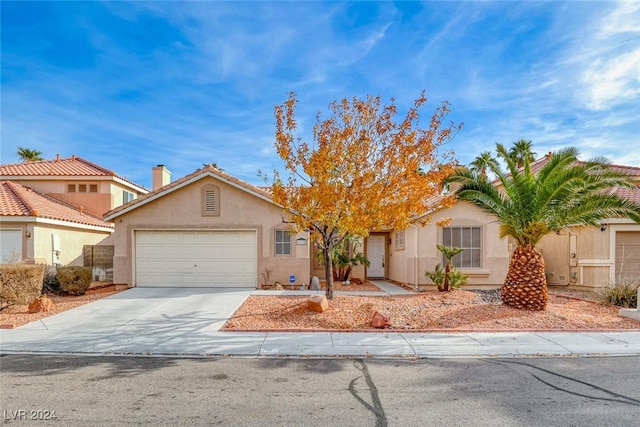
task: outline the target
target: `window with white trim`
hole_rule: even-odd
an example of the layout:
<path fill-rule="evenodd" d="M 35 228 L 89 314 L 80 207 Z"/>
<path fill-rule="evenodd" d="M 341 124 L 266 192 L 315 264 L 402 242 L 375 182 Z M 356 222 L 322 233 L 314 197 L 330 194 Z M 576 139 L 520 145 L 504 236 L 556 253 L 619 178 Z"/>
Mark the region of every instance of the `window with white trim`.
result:
<path fill-rule="evenodd" d="M 473 269 L 482 267 L 482 228 L 478 226 L 474 227 L 447 227 L 443 228 L 443 237 L 442 242 L 444 246 L 463 248 L 463 251 L 451 259 L 453 264 L 460 269 Z M 442 261 L 443 266 L 447 261 L 443 254 Z"/>
<path fill-rule="evenodd" d="M 123 204 L 126 203 L 127 203 L 135 199 L 135 194 L 127 191 L 125 190 L 123 190 Z"/>
<path fill-rule="evenodd" d="M 395 249 L 398 250 L 404 250 L 405 248 L 405 232 L 406 231 L 402 230 L 400 231 L 396 231 L 395 234 Z"/>
<path fill-rule="evenodd" d="M 220 192 L 219 187 L 210 184 L 202 187 L 202 216 L 220 216 Z"/>
<path fill-rule="evenodd" d="M 289 231 L 285 230 L 275 230 L 275 255 L 280 256 L 287 256 L 291 255 L 291 235 Z"/>

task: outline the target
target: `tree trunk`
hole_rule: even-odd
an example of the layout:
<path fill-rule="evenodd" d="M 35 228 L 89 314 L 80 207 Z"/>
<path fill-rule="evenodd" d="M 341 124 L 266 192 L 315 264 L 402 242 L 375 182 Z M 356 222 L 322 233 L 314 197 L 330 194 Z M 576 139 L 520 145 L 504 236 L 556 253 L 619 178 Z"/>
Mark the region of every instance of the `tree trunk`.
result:
<path fill-rule="evenodd" d="M 511 259 L 507 276 L 501 290 L 501 298 L 504 304 L 520 309 L 533 310 L 541 311 L 545 309 L 548 301 L 548 292 L 543 255 L 533 245 L 517 246 Z"/>
<path fill-rule="evenodd" d="M 333 299 L 333 268 L 330 255 L 331 250 L 326 244 L 323 250 L 325 268 L 326 288 L 326 298 L 330 300 Z"/>
<path fill-rule="evenodd" d="M 451 268 L 450 262 L 448 261 L 445 266 L 444 282 L 443 286 L 444 290 L 444 292 L 449 292 L 449 275 Z"/>

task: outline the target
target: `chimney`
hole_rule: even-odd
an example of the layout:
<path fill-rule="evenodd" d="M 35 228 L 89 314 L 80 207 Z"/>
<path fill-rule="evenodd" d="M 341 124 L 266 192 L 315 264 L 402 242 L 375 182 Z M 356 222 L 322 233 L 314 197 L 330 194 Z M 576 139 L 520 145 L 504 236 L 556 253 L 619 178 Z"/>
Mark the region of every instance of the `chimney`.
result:
<path fill-rule="evenodd" d="M 170 183 L 171 172 L 163 165 L 159 165 L 152 168 L 152 190 L 154 191 Z"/>
<path fill-rule="evenodd" d="M 59 162 L 60 162 L 60 155 L 58 152 L 56 155 L 56 163 Z"/>

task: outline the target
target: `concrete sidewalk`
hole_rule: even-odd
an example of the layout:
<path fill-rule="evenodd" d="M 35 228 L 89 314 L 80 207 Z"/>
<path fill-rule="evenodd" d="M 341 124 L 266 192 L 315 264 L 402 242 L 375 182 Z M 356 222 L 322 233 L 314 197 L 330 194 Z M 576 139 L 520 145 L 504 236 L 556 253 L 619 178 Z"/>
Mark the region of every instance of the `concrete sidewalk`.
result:
<path fill-rule="evenodd" d="M 254 290 L 248 289 L 216 289 L 134 288 L 115 295 L 29 324 L 13 330 L 0 330 L 0 353 L 50 353 L 104 355 L 203 356 L 299 357 L 366 357 L 391 358 L 477 357 L 605 355 L 640 355 L 640 332 L 511 332 L 477 333 L 347 332 L 221 332 L 220 329 L 226 320 Z"/>

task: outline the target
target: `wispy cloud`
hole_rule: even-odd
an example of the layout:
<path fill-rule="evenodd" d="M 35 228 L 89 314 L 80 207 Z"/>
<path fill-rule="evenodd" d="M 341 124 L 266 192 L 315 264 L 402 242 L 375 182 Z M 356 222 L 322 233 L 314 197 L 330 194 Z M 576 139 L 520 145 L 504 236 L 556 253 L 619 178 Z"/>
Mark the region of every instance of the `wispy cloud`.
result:
<path fill-rule="evenodd" d="M 2 163 L 14 161 L 17 145 L 39 148 L 48 156 L 78 154 L 149 186 L 151 166 L 165 163 L 177 178 L 213 161 L 238 178 L 260 183 L 256 170 L 268 172 L 282 165 L 273 149 L 273 106 L 284 101 L 289 91 L 295 91 L 300 101 L 297 111 L 301 134 L 308 139 L 317 111 L 325 112 L 331 100 L 369 94 L 394 99 L 402 112 L 424 88 L 431 101 L 423 112 L 426 117 L 441 100 L 451 101 L 451 119 L 466 125 L 450 146 L 464 164 L 496 142 L 510 143 L 520 138 L 533 139 L 537 153 L 576 144 L 586 156 L 606 154 L 616 162 L 638 164 L 640 160 L 625 148 L 638 143 L 640 92 L 640 6 L 630 2 L 463 2 L 181 2 L 6 2 L 2 14 Z"/>

